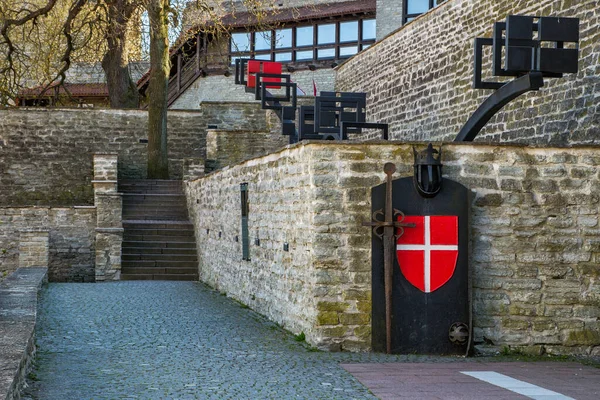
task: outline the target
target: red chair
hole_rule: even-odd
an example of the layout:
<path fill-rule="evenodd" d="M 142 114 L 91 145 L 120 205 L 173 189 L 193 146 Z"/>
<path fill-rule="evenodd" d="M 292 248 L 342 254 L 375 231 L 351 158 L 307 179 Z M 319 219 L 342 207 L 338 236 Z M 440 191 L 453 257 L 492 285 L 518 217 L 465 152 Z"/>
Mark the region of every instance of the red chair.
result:
<path fill-rule="evenodd" d="M 247 64 L 247 87 L 252 88 L 256 88 L 256 78 L 255 74 L 260 73 L 273 74 L 282 75 L 282 64 L 277 62 L 264 61 L 254 60 L 249 60 Z M 274 78 L 266 77 L 261 80 L 264 82 L 275 82 L 280 83 L 282 79 L 278 78 Z M 267 85 L 266 88 L 278 88 L 281 86 L 273 85 Z"/>

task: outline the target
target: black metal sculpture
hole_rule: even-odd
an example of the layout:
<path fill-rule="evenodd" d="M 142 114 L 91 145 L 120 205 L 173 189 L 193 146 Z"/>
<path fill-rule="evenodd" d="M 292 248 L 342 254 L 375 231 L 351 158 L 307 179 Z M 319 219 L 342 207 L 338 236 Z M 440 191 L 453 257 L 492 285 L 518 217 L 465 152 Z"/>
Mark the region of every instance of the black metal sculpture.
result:
<path fill-rule="evenodd" d="M 428 146 L 425 150 L 418 152 L 413 146 L 414 160 L 414 185 L 418 193 L 425 198 L 432 198 L 439 193 L 442 187 L 443 177 L 442 178 L 441 148 L 438 150 L 434 149 L 432 144 L 430 142 Z"/>
<path fill-rule="evenodd" d="M 512 100 L 529 91 L 539 90 L 544 84 L 544 78 L 560 78 L 565 73 L 576 73 L 578 69 L 579 37 L 579 20 L 575 18 L 567 18 L 520 16 L 507 16 L 506 22 L 497 22 L 494 26 L 493 38 L 475 38 L 475 63 L 473 88 L 497 90 L 477 109 L 458 134 L 455 141 L 473 141 L 482 128 L 498 111 Z M 509 83 L 482 81 L 482 58 L 484 46 L 491 46 L 493 50 L 492 74 L 499 77 L 512 76 L 517 78 Z M 565 43 L 571 43 L 570 48 L 565 48 Z M 501 65 L 504 52 L 504 66 Z"/>
<path fill-rule="evenodd" d="M 235 59 L 235 84 L 244 85 L 246 92 L 255 93 L 255 100 L 261 100 L 261 108 L 274 110 L 282 122 L 282 134 L 290 137 L 289 142 L 295 143 L 301 140 L 348 140 L 348 133 L 361 133 L 363 129 L 380 129 L 384 140 L 388 140 L 388 124 L 366 122 L 366 93 L 332 92 L 323 92 L 315 98 L 315 106 L 297 106 L 297 84 L 291 81 L 291 75 L 281 73 L 282 67 L 280 63 L 269 62 L 247 59 Z M 269 88 L 283 90 L 283 94 L 270 93 Z M 295 121 L 297 109 L 299 117 L 299 126 L 297 130 Z M 286 105 L 281 103 L 291 103 Z"/>

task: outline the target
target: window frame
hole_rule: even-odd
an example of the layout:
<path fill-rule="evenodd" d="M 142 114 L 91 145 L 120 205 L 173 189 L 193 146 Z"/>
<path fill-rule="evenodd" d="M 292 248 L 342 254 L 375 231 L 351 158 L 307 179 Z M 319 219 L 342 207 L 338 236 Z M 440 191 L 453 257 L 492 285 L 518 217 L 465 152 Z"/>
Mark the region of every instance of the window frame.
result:
<path fill-rule="evenodd" d="M 376 42 L 376 38 L 370 39 L 363 39 L 363 21 L 368 20 L 376 20 L 374 15 L 370 14 L 361 16 L 348 16 L 336 19 L 318 20 L 283 25 L 271 29 L 271 46 L 270 50 L 262 50 L 258 51 L 255 49 L 256 37 L 256 31 L 238 30 L 232 32 L 232 34 L 241 33 L 245 32 L 250 33 L 250 52 L 242 52 L 234 51 L 232 38 L 229 41 L 229 52 L 228 57 L 230 64 L 235 62 L 234 60 L 241 57 L 255 59 L 262 57 L 268 56 L 268 61 L 275 61 L 278 54 L 287 53 L 291 53 L 291 59 L 288 61 L 279 61 L 286 64 L 291 64 L 306 63 L 306 64 L 347 59 L 367 48 Z M 333 43 L 318 45 L 318 29 L 319 25 L 330 25 L 335 24 L 335 39 Z M 341 24 L 347 22 L 357 22 L 358 26 L 357 35 L 357 40 L 343 42 L 340 40 L 341 28 Z M 292 33 L 292 46 L 284 48 L 277 48 L 276 39 L 276 32 L 285 29 L 291 29 Z M 300 46 L 296 44 L 298 36 L 297 28 L 312 27 L 312 44 Z M 341 56 L 340 49 L 354 46 L 357 48 L 357 52 L 350 55 Z M 319 58 L 318 55 L 319 50 L 330 50 L 334 50 L 333 56 Z M 312 52 L 312 58 L 297 59 L 297 52 Z M 260 33 L 267 30 L 261 29 Z"/>
<path fill-rule="evenodd" d="M 425 11 L 421 13 L 413 13 L 409 14 L 408 11 L 409 2 L 413 0 L 404 0 L 403 5 L 403 9 L 402 24 L 405 24 L 411 21 L 408 20 L 411 20 L 423 14 L 436 7 L 442 3 L 443 3 L 447 0 L 429 0 L 429 8 Z"/>

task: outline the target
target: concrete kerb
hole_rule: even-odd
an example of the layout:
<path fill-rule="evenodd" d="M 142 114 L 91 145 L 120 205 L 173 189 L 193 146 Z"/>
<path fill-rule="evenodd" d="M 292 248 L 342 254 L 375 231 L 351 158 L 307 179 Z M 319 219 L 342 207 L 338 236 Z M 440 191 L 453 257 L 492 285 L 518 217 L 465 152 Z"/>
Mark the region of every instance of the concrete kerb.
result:
<path fill-rule="evenodd" d="M 12 400 L 20 398 L 20 392 L 23 388 L 35 351 L 34 337 L 37 313 L 38 295 L 42 287 L 47 281 L 47 267 L 29 267 L 18 269 L 0 283 L 0 399 Z"/>

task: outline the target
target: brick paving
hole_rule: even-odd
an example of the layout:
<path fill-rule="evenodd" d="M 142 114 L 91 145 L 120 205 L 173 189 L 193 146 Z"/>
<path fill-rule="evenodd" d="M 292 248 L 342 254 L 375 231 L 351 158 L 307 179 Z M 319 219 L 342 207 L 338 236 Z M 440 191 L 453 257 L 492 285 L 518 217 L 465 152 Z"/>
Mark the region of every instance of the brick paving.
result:
<path fill-rule="evenodd" d="M 600 398 L 600 369 L 571 362 L 476 362 L 472 363 L 456 362 L 451 364 L 417 363 L 346 364 L 342 365 L 382 400 L 405 399 L 414 399 L 475 400 L 482 399 L 505 400 L 533 398 L 551 400 L 555 400 L 571 398 L 579 400 L 596 400 Z M 488 383 L 462 373 L 469 371 L 493 371 L 569 397 L 562 397 L 543 395 L 528 397 Z"/>
<path fill-rule="evenodd" d="M 31 376 L 25 398 L 58 400 L 109 399 L 328 399 L 440 399 L 515 399 L 526 398 L 459 372 L 493 370 L 579 399 L 600 398 L 600 370 L 573 363 L 498 363 L 483 359 L 464 359 L 423 356 L 392 356 L 368 353 L 363 354 L 315 352 L 272 322 L 198 282 L 131 281 L 100 284 L 50 284 L 42 293 L 36 334 L 38 347 L 36 367 Z"/>

